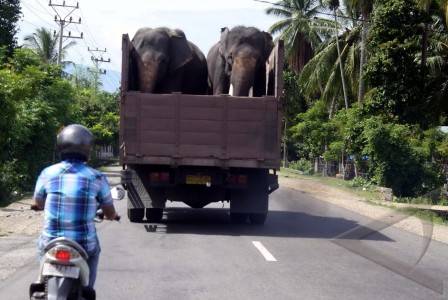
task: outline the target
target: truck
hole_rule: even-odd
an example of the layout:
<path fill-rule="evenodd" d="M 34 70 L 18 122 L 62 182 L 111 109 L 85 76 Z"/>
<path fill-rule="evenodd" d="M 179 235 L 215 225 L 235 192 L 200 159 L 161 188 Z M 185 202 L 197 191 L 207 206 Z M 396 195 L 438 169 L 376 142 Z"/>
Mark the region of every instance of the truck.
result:
<path fill-rule="evenodd" d="M 167 94 L 151 94 L 138 91 L 132 58 L 133 46 L 128 35 L 124 34 L 122 40 L 122 62 L 120 106 L 120 127 L 119 131 L 120 163 L 123 167 L 121 176 L 122 183 L 128 193 L 127 214 L 130 222 L 142 222 L 146 216 L 147 222 L 161 222 L 167 201 L 183 202 L 194 209 L 199 209 L 213 202 L 230 202 L 230 218 L 232 222 L 241 223 L 249 221 L 253 224 L 264 224 L 268 214 L 269 195 L 279 187 L 277 174 L 281 161 L 281 147 L 283 99 L 283 72 L 284 48 L 282 40 L 277 42 L 266 64 L 266 95 L 262 97 L 237 97 L 226 95 L 190 95 L 177 93 Z"/>

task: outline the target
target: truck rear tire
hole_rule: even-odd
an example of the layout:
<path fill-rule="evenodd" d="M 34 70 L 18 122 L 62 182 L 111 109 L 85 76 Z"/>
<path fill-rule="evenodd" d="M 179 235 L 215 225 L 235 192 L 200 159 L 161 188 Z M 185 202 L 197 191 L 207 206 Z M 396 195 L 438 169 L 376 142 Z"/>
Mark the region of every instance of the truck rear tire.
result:
<path fill-rule="evenodd" d="M 161 221 L 163 217 L 163 209 L 161 208 L 147 208 L 146 211 L 146 217 L 148 221 L 148 222 L 157 223 Z"/>
<path fill-rule="evenodd" d="M 249 219 L 251 223 L 251 224 L 256 225 L 263 225 L 265 222 L 267 218 L 267 213 L 251 213 L 253 214 L 249 214 Z"/>
<path fill-rule="evenodd" d="M 129 221 L 135 223 L 142 222 L 145 214 L 145 212 L 144 208 L 128 208 L 128 212 L 127 210 Z"/>

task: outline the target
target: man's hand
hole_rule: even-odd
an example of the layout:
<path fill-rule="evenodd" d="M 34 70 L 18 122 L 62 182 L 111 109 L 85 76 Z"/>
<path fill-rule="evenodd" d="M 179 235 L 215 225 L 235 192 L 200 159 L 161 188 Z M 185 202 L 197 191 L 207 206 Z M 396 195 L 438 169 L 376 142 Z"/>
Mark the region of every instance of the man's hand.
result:
<path fill-rule="evenodd" d="M 36 211 L 42 211 L 44 208 L 40 205 L 37 203 L 35 203 L 31 205 L 30 208 L 31 210 Z"/>
<path fill-rule="evenodd" d="M 119 221 L 120 217 L 116 212 L 114 206 L 112 205 L 104 205 L 106 206 L 101 206 L 101 208 L 103 211 L 106 219 L 110 220 L 114 220 Z"/>

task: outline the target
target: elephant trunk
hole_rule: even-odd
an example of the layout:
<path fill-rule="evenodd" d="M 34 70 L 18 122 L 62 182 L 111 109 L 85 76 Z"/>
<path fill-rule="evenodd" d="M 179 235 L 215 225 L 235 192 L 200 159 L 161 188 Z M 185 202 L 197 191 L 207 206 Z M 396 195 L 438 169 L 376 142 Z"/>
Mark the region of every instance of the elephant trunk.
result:
<path fill-rule="evenodd" d="M 140 90 L 143 92 L 148 93 L 152 93 L 155 91 L 156 85 L 158 79 L 158 75 L 159 67 L 156 61 L 154 60 L 143 57 L 139 65 L 139 74 Z"/>
<path fill-rule="evenodd" d="M 243 56 L 239 56 L 234 59 L 231 76 L 231 84 L 229 94 L 235 96 L 252 97 L 253 93 L 256 69 L 257 69 L 257 59 L 253 57 Z"/>

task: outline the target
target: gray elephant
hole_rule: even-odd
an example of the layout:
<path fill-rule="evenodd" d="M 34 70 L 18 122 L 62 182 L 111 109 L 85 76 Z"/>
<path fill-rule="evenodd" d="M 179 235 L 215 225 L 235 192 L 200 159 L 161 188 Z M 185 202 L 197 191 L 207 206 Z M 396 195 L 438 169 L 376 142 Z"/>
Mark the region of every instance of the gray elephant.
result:
<path fill-rule="evenodd" d="M 259 97 L 266 94 L 266 62 L 274 46 L 272 36 L 268 33 L 259 30 L 253 27 L 238 26 L 231 29 L 225 28 L 221 29 L 221 36 L 220 41 L 211 48 L 207 57 L 210 89 L 212 90 L 214 95 L 225 94 L 229 94 L 235 96 L 248 96 Z"/>
<path fill-rule="evenodd" d="M 135 89 L 148 93 L 165 93 L 180 92 L 186 94 L 206 94 L 208 86 L 207 79 L 207 63 L 204 55 L 197 46 L 187 40 L 184 32 L 178 29 L 172 30 L 168 28 L 160 27 L 162 28 L 142 28 L 138 30 L 132 40 L 135 50 L 132 55 L 138 85 Z"/>

